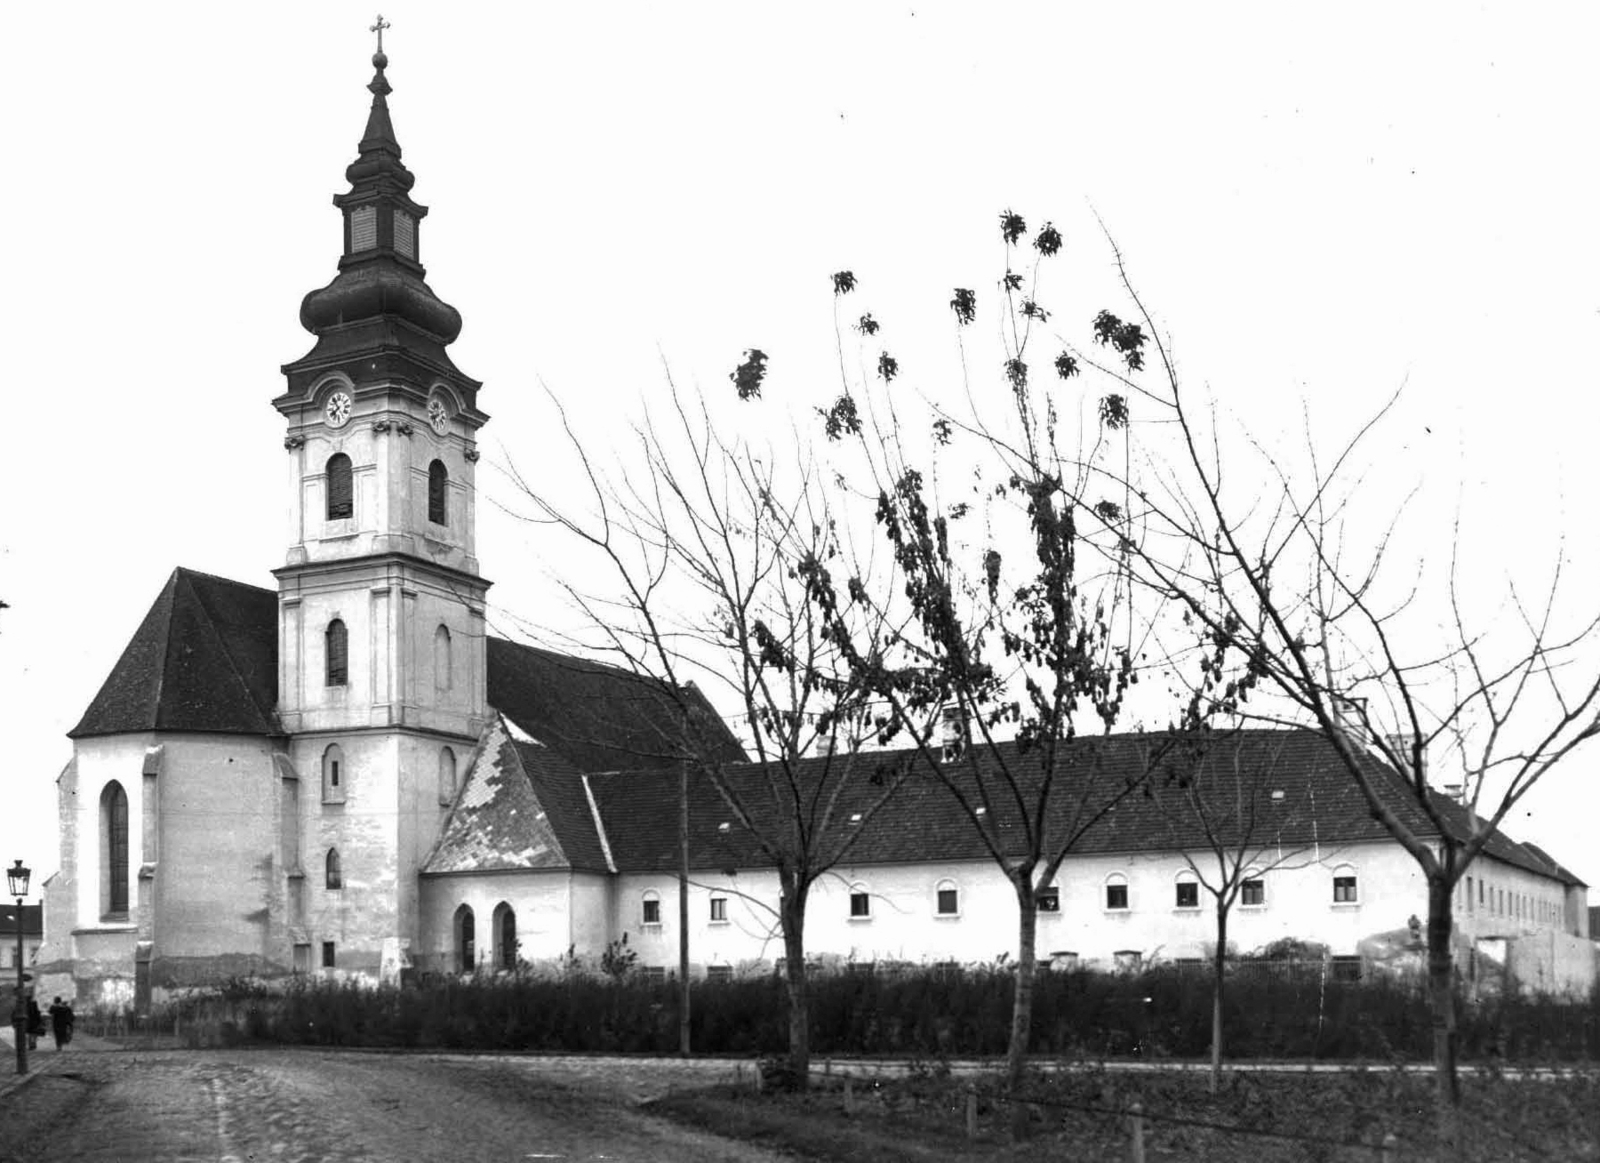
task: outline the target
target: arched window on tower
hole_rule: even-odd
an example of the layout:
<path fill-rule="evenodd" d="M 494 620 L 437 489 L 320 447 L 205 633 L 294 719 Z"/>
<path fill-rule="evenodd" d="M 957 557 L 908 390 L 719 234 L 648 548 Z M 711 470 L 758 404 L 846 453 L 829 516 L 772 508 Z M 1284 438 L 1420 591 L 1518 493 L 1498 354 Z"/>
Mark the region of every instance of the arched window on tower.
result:
<path fill-rule="evenodd" d="M 342 803 L 345 799 L 345 779 L 344 762 L 341 748 L 336 744 L 331 744 L 325 750 L 322 762 L 322 799 L 324 803 Z"/>
<path fill-rule="evenodd" d="M 118 781 L 112 781 L 105 786 L 100 799 L 101 863 L 101 913 L 104 920 L 126 920 L 129 910 L 129 873 L 128 802 L 126 793 Z"/>
<path fill-rule="evenodd" d="M 325 888 L 331 890 L 342 889 L 342 872 L 339 854 L 336 848 L 329 848 L 325 863 Z"/>
<path fill-rule="evenodd" d="M 452 645 L 451 636 L 447 627 L 441 624 L 436 629 L 434 637 L 434 671 L 436 691 L 443 693 L 452 689 L 453 682 L 452 661 Z"/>
<path fill-rule="evenodd" d="M 475 916 L 470 906 L 461 905 L 455 914 L 456 966 L 459 973 L 470 973 L 475 969 L 476 963 L 475 940 Z"/>
<path fill-rule="evenodd" d="M 428 498 L 428 521 L 442 526 L 448 524 L 448 472 L 442 461 L 436 459 L 429 465 Z"/>
<path fill-rule="evenodd" d="M 353 488 L 352 465 L 349 457 L 342 453 L 337 453 L 328 459 L 326 467 L 326 518 L 330 521 L 353 517 Z"/>
<path fill-rule="evenodd" d="M 348 637 L 345 625 L 340 619 L 336 618 L 329 622 L 325 633 L 326 685 L 330 687 L 348 685 Z"/>
<path fill-rule="evenodd" d="M 501 902 L 495 909 L 493 920 L 494 932 L 494 964 L 496 969 L 509 971 L 516 968 L 517 956 L 516 915 L 509 903 Z"/>

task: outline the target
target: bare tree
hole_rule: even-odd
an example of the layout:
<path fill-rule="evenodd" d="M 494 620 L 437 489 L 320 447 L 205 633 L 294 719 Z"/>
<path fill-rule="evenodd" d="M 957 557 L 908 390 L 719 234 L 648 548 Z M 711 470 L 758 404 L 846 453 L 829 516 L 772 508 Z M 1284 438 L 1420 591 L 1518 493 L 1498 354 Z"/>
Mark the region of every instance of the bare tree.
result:
<path fill-rule="evenodd" d="M 1296 738 L 1289 732 L 1255 732 L 1234 729 L 1190 735 L 1169 750 L 1166 760 L 1149 781 L 1149 793 L 1158 803 L 1171 847 L 1180 853 L 1193 876 L 1194 906 L 1202 889 L 1211 899 L 1215 921 L 1215 941 L 1212 956 L 1212 1005 L 1211 1088 L 1214 1093 L 1220 1084 L 1225 1042 L 1225 992 L 1228 966 L 1229 920 L 1235 905 L 1264 905 L 1268 875 L 1303 868 L 1326 854 L 1309 837 L 1314 836 L 1301 771 L 1290 770 L 1285 758 Z"/>
<path fill-rule="evenodd" d="M 1110 381 L 1109 400 L 1132 401 L 1141 457 L 1125 474 L 1097 465 L 1098 485 L 1137 498 L 1129 518 L 1144 535 L 1127 538 L 1124 524 L 1104 522 L 1100 533 L 1117 537 L 1136 579 L 1156 600 L 1179 608 L 1208 638 L 1202 713 L 1312 726 L 1326 738 L 1377 820 L 1416 863 L 1428 885 L 1427 955 L 1437 1087 L 1436 1129 L 1447 1147 L 1459 1139 L 1456 1029 L 1453 1002 L 1452 895 L 1508 814 L 1547 773 L 1600 731 L 1600 680 L 1591 653 L 1599 620 L 1587 614 L 1565 630 L 1559 609 L 1561 560 L 1537 598 L 1530 601 L 1514 585 L 1495 617 L 1478 618 L 1468 611 L 1459 562 L 1459 519 L 1448 574 L 1431 592 L 1419 561 L 1394 561 L 1398 517 L 1363 509 L 1361 457 L 1395 400 L 1368 419 L 1325 465 L 1307 428 L 1309 475 L 1298 473 L 1259 441 L 1229 441 L 1212 412 L 1193 406 L 1168 347 L 1127 277 L 1119 252 L 1116 264 L 1133 318 L 1101 311 L 1090 343 L 1068 351 Z M 1426 760 L 1430 751 L 1460 763 L 1465 809 L 1429 787 Z"/>
<path fill-rule="evenodd" d="M 1015 1094 L 1022 1084 L 1031 1028 L 1039 892 L 1053 884 L 1067 856 L 1119 800 L 1143 782 L 1148 763 L 1115 762 L 1079 725 L 1105 733 L 1116 723 L 1135 675 L 1127 611 L 1127 575 L 1115 560 L 1093 555 L 1086 571 L 1080 563 L 1084 453 L 1032 364 L 1032 337 L 1049 316 L 1036 295 L 1040 264 L 1060 250 L 1061 235 L 1048 223 L 1029 239 L 1022 217 L 1007 211 L 1000 220 L 1007 267 L 996 294 L 1002 343 L 992 383 L 964 382 L 970 416 L 905 403 L 897 359 L 881 347 L 880 324 L 869 312 L 848 325 L 860 339 L 862 374 L 851 375 L 844 324 L 838 321 L 842 392 L 822 416 L 825 435 L 840 444 L 841 479 L 866 480 L 857 493 L 871 508 L 877 543 L 888 547 L 894 577 L 885 585 L 860 558 L 832 563 L 813 558 L 802 565 L 813 598 L 858 683 L 880 699 L 888 731 L 910 737 L 917 772 L 946 788 L 1015 892 L 1019 919 L 1007 1081 Z M 957 288 L 951 302 L 959 333 L 978 318 L 977 295 Z M 867 625 L 892 628 L 874 641 L 861 641 L 843 622 L 852 611 L 871 611 Z M 836 312 L 857 286 L 852 271 L 833 275 Z M 964 484 L 956 494 L 941 496 L 941 471 Z M 1022 1134 L 1026 1108 L 1018 1102 L 1013 1131 Z"/>
<path fill-rule="evenodd" d="M 686 780 L 706 780 L 777 875 L 789 1014 L 789 1066 L 794 1085 L 805 1087 L 809 1076 L 809 990 L 804 942 L 807 901 L 813 884 L 847 856 L 866 822 L 892 795 L 898 780 L 844 742 L 859 732 L 868 693 L 843 661 L 832 637 L 838 623 L 825 624 L 809 599 L 797 565 L 837 555 L 837 533 L 825 497 L 803 452 L 782 458 L 728 432 L 738 430 L 737 417 L 718 423 L 703 399 L 687 401 L 671 386 L 668 423 L 647 415 L 609 476 L 570 426 L 565 427 L 587 483 L 587 510 L 581 511 L 516 475 L 536 519 L 553 523 L 599 557 L 606 579 L 588 589 L 562 582 L 585 619 L 590 646 L 633 671 L 677 708 L 681 734 L 660 744 L 682 762 Z M 697 682 L 713 691 L 712 703 L 735 703 L 749 760 L 733 747 L 724 721 L 709 719 Z M 759 399 L 765 357 L 753 350 L 733 376 L 742 409 Z M 874 643 L 883 630 L 864 610 L 845 620 L 852 637 Z"/>

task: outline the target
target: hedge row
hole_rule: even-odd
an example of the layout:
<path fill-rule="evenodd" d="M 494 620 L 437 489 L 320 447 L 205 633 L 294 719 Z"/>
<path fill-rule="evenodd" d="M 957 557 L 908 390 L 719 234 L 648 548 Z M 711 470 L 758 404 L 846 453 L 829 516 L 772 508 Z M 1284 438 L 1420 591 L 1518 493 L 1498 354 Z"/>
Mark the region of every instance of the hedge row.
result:
<path fill-rule="evenodd" d="M 455 980 L 404 990 L 311 982 L 275 995 L 238 990 L 184 1003 L 185 1023 L 230 1021 L 249 1039 L 286 1043 L 387 1047 L 671 1054 L 678 1040 L 676 983 L 572 974 L 563 978 L 525 976 Z M 812 1047 L 818 1055 L 987 1056 L 1005 1052 L 1013 979 L 1003 968 L 879 975 L 843 973 L 820 976 L 812 983 Z M 1241 977 L 1230 982 L 1226 1011 L 1227 1051 L 1231 1059 L 1425 1060 L 1431 1056 L 1431 1023 L 1426 1001 L 1415 985 L 1388 981 L 1356 982 Z M 1204 974 L 1161 968 L 1132 976 L 1083 971 L 1041 973 L 1036 984 L 1032 1049 L 1038 1054 L 1071 1057 L 1203 1058 L 1210 1051 L 1210 981 Z M 1458 1007 L 1462 1056 L 1471 1060 L 1600 1061 L 1600 995 L 1582 1003 L 1514 997 Z M 783 1052 L 787 1037 L 787 1005 L 781 980 L 764 977 L 692 985 L 692 1039 L 700 1053 L 763 1054 Z"/>

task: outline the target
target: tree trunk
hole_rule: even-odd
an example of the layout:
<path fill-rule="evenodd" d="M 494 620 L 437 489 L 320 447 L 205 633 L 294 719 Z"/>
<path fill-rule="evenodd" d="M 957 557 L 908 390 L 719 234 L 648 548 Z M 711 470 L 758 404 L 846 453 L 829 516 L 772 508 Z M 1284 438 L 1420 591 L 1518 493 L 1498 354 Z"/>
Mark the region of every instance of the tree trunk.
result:
<path fill-rule="evenodd" d="M 1221 1080 L 1224 1042 L 1223 1022 L 1227 940 L 1228 906 L 1219 901 L 1217 907 L 1216 944 L 1213 961 L 1213 992 L 1210 1089 L 1213 1094 L 1218 1092 Z"/>
<path fill-rule="evenodd" d="M 788 1062 L 793 1086 L 803 1092 L 809 1088 L 810 1047 L 809 1042 L 809 983 L 804 954 L 804 925 L 808 888 L 784 889 L 781 911 L 785 956 L 785 976 L 789 1009 L 789 1045 Z"/>
<path fill-rule="evenodd" d="M 1034 982 L 1036 967 L 1036 928 L 1037 922 L 1031 878 L 1020 878 L 1015 882 L 1020 907 L 1018 953 L 1014 993 L 1014 1001 L 1007 1064 L 1007 1090 L 1012 1097 L 1011 1110 L 1011 1133 L 1014 1141 L 1022 1141 L 1028 1134 L 1028 1113 L 1025 1105 L 1018 1100 L 1023 1085 L 1030 1039 Z"/>
<path fill-rule="evenodd" d="M 1457 1034 L 1454 999 L 1453 951 L 1451 945 L 1452 919 L 1451 887 L 1442 876 L 1430 877 L 1427 934 L 1428 981 L 1433 1033 L 1436 1098 L 1437 1137 L 1442 1158 L 1453 1158 L 1459 1139 L 1459 1111 L 1461 1099 L 1457 1071 Z"/>

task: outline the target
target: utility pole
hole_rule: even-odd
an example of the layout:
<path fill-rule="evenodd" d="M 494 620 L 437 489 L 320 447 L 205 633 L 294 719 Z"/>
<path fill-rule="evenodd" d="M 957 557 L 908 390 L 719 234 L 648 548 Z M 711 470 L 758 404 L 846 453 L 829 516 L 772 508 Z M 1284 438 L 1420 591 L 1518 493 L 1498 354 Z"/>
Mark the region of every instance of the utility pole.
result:
<path fill-rule="evenodd" d="M 679 827 L 680 857 L 678 906 L 679 953 L 679 1054 L 687 1058 L 691 1052 L 689 957 L 689 898 L 689 777 L 690 761 L 686 758 L 680 762 L 680 780 Z"/>

